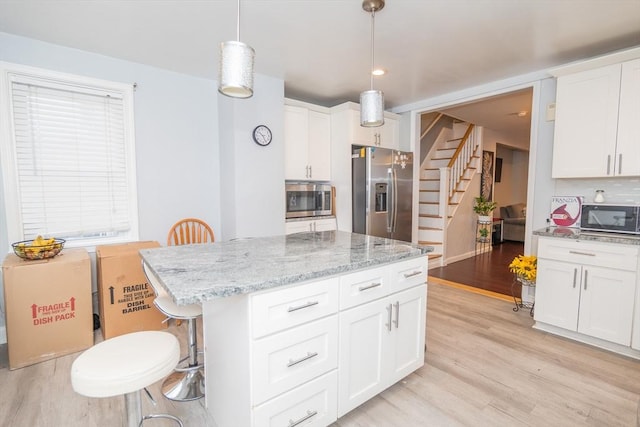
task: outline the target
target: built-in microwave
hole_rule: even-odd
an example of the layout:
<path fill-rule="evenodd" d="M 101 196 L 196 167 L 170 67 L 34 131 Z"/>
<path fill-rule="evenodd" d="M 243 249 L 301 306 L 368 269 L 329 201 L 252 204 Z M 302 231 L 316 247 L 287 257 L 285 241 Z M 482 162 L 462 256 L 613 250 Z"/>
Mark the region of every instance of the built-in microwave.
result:
<path fill-rule="evenodd" d="M 286 218 L 295 218 L 321 216 L 327 216 L 332 215 L 332 194 L 331 185 L 319 183 L 286 183 Z"/>
<path fill-rule="evenodd" d="M 584 204 L 582 207 L 580 223 L 581 230 L 611 232 L 631 234 L 640 234 L 640 206 L 636 205 L 591 204 Z"/>

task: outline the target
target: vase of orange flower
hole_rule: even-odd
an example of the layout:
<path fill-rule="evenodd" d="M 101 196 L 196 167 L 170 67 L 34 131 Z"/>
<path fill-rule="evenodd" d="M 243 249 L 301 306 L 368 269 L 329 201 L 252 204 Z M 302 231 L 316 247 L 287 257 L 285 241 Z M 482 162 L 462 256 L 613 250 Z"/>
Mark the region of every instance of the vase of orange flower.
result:
<path fill-rule="evenodd" d="M 509 266 L 509 270 L 516 275 L 516 280 L 522 285 L 521 296 L 522 302 L 530 304 L 534 303 L 535 289 L 534 291 L 537 275 L 537 257 L 532 255 L 527 256 L 523 255 L 518 255 L 513 260 Z"/>

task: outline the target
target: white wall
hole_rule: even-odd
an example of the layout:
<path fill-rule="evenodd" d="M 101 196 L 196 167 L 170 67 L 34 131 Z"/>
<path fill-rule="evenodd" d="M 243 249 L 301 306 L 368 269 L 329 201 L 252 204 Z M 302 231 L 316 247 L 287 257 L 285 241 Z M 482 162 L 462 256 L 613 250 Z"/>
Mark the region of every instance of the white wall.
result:
<path fill-rule="evenodd" d="M 217 89 L 215 81 L 192 77 L 146 66 L 12 35 L 0 32 L 0 61 L 25 65 L 101 79 L 137 84 L 134 100 L 137 181 L 139 220 L 139 236 L 141 240 L 156 240 L 165 245 L 168 230 L 175 221 L 186 216 L 201 217 L 213 226 L 214 230 L 220 230 L 220 185 L 219 170 Z M 0 193 L 0 247 L 4 251 L 10 248 L 6 228 L 4 198 Z M 0 343 L 6 341 L 4 334 L 4 295 L 0 291 Z M 95 290 L 95 264 L 93 272 Z"/>
<path fill-rule="evenodd" d="M 7 34 L 0 32 L 0 60 L 85 76 L 127 83 L 137 83 L 134 99 L 137 181 L 139 205 L 139 227 L 141 240 L 157 240 L 165 245 L 167 232 L 172 224 L 182 217 L 191 216 L 201 217 L 213 226 L 214 230 L 219 230 L 221 225 L 219 212 L 220 194 L 217 90 L 216 81 L 193 77 L 129 62 Z M 10 242 L 0 241 L 0 248 L 8 248 Z M 4 203 L 0 199 L 0 211 L 4 213 Z"/>
<path fill-rule="evenodd" d="M 256 76 L 253 97 L 249 99 L 234 99 L 219 95 L 220 118 L 220 147 L 222 237 L 223 241 L 235 238 L 280 235 L 285 234 L 284 145 L 284 80 L 261 76 Z M 266 148 L 253 143 L 252 134 L 253 128 L 261 124 L 267 125 L 272 130 L 273 140 Z"/>

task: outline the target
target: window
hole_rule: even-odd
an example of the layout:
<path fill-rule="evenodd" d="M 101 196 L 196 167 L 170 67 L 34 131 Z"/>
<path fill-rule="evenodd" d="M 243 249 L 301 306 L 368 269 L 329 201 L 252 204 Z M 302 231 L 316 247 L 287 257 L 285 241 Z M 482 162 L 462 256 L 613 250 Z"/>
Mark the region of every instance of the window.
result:
<path fill-rule="evenodd" d="M 132 96 L 134 91 L 131 85 L 108 82 L 0 63 L 2 71 L 1 93 L 3 130 L 1 148 L 6 216 L 10 241 L 32 239 L 39 235 L 67 239 L 67 246 L 92 246 L 100 244 L 137 240 L 137 203 L 136 199 Z"/>

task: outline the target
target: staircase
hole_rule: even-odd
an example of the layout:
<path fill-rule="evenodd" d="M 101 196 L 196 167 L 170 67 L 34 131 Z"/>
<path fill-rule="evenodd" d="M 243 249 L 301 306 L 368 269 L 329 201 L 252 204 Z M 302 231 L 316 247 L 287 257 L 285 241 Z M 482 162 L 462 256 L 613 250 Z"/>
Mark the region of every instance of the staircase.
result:
<path fill-rule="evenodd" d="M 458 122 L 441 114 L 422 133 L 421 142 L 433 143 L 421 165 L 420 181 L 418 243 L 434 247 L 434 251 L 429 254 L 430 265 L 439 266 L 444 265 L 446 250 L 447 227 L 467 189 L 473 176 L 480 167 L 481 149 L 479 133 L 473 124 Z"/>

